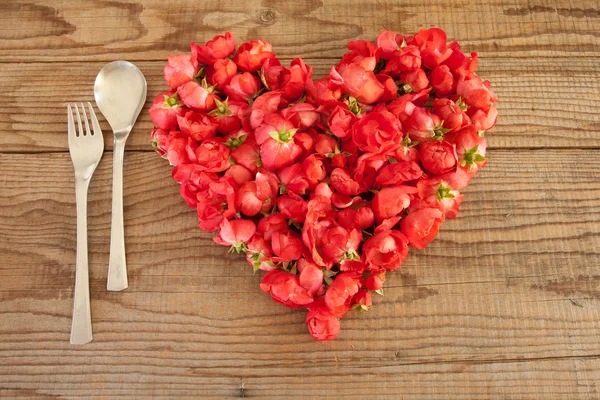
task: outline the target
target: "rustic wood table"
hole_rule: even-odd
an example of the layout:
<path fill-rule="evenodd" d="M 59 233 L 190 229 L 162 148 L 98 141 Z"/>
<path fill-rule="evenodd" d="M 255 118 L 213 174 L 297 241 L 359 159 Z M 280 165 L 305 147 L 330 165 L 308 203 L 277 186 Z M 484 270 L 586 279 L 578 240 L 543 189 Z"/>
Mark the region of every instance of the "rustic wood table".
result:
<path fill-rule="evenodd" d="M 0 4 L 0 93 L 4 94 L 0 122 L 0 398 L 164 398 L 441 399 L 600 399 L 600 5 L 597 0 L 396 1 L 240 0 L 231 2 L 173 1 L 6 1 Z M 153 152 L 148 139 L 152 124 L 147 112 L 152 97 L 165 88 L 161 72 L 168 54 L 188 51 L 189 41 L 204 41 L 229 29 L 240 39 L 266 38 L 285 61 L 301 55 L 322 77 L 351 39 L 373 39 L 382 28 L 410 34 L 429 25 L 442 27 L 467 50 L 480 53 L 480 74 L 491 81 L 500 101 L 500 122 L 489 137 L 489 164 L 467 189 L 460 217 L 443 225 L 440 236 L 424 251 L 413 251 L 401 271 L 389 275 L 384 294 L 367 313 L 352 312 L 343 320 L 340 338 L 330 343 L 317 343 L 307 334 L 303 311 L 284 309 L 258 290 L 259 279 L 242 258 L 230 255 L 196 227 L 196 213 L 182 202 L 168 164 Z M 149 100 L 128 142 L 125 158 L 125 225 L 131 288 L 122 293 L 106 292 L 111 202 L 112 134 L 102 119 L 107 150 L 91 183 L 89 201 L 89 244 L 94 342 L 78 348 L 69 345 L 74 277 L 76 223 L 73 171 L 67 145 L 66 102 L 93 101 L 93 79 L 104 63 L 120 58 L 135 62 L 147 76 Z"/>

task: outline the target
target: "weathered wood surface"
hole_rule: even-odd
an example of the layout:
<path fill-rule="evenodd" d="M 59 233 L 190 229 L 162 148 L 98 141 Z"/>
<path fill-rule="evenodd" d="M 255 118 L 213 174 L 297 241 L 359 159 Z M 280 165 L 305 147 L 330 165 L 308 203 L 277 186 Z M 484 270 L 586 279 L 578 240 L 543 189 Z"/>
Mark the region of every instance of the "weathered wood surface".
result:
<path fill-rule="evenodd" d="M 164 1 L 2 2 L 0 8 L 0 91 L 4 96 L 0 122 L 0 398 L 249 398 L 436 399 L 600 399 L 600 169 L 600 10 L 597 1 L 425 2 L 391 1 L 238 1 L 230 2 Z M 490 163 L 467 189 L 460 217 L 443 225 L 439 238 L 424 251 L 413 251 L 401 271 L 389 275 L 384 295 L 368 313 L 352 313 L 343 319 L 341 337 L 330 343 L 315 343 L 306 332 L 303 313 L 278 306 L 258 290 L 259 275 L 196 228 L 195 213 L 180 199 L 167 162 L 150 152 L 148 135 L 151 125 L 145 109 L 129 140 L 125 163 L 125 217 L 130 287 L 125 293 L 110 293 L 105 290 L 110 224 L 111 151 L 106 152 L 90 186 L 89 241 L 94 342 L 81 348 L 68 345 L 74 276 L 75 222 L 73 175 L 66 140 L 65 102 L 92 100 L 93 79 L 104 62 L 120 58 L 136 61 L 149 80 L 149 98 L 161 91 L 162 60 L 173 51 L 186 51 L 189 40 L 201 41 L 229 29 L 242 39 L 266 37 L 285 60 L 301 55 L 323 76 L 350 39 L 373 38 L 383 28 L 407 32 L 434 25 L 441 26 L 468 51 L 481 52 L 480 74 L 491 81 L 500 98 L 500 122 L 489 137 Z M 107 150 L 111 149 L 108 125 L 103 121 Z"/>

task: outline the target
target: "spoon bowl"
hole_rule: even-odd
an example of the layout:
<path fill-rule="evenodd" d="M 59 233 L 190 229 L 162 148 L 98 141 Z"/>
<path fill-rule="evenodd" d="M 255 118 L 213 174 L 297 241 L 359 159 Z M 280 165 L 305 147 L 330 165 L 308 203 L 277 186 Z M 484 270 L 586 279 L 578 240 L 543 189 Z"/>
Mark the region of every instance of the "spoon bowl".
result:
<path fill-rule="evenodd" d="M 141 71 L 133 64 L 129 62 L 120 60 L 106 64 L 97 75 L 94 86 L 94 94 L 95 100 L 100 110 L 110 125 L 115 135 L 115 140 L 117 137 L 126 136 L 130 132 L 146 100 L 147 86 L 145 78 Z"/>

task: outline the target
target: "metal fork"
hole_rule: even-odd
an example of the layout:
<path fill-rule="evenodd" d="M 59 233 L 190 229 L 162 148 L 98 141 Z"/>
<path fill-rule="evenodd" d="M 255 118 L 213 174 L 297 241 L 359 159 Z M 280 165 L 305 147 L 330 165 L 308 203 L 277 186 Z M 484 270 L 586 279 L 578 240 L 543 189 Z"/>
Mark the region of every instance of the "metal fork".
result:
<path fill-rule="evenodd" d="M 104 143 L 101 129 L 91 104 L 87 102 L 93 131 L 90 131 L 87 114 L 84 105 L 80 102 L 81 112 L 78 106 L 74 105 L 78 128 L 76 133 L 73 113 L 71 105 L 67 105 L 68 113 L 68 135 L 69 149 L 74 168 L 76 193 L 77 231 L 76 274 L 74 297 L 74 305 L 70 340 L 70 344 L 84 344 L 92 341 L 92 332 L 89 287 L 87 232 L 87 201 L 88 189 L 91 178 L 102 156 L 104 148 Z M 85 130 L 82 125 L 82 118 L 84 122 Z"/>

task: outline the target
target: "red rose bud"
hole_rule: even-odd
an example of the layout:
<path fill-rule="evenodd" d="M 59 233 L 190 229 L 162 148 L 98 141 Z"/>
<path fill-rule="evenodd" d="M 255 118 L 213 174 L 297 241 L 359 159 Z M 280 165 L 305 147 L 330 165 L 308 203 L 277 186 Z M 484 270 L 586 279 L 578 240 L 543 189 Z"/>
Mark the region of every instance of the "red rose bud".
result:
<path fill-rule="evenodd" d="M 275 269 L 275 264 L 270 259 L 273 255 L 271 247 L 263 237 L 259 234 L 255 234 L 247 244 L 248 250 L 246 253 L 246 258 L 249 264 L 253 266 L 254 272 L 259 270 L 270 271 Z"/>
<path fill-rule="evenodd" d="M 325 305 L 322 298 L 319 298 L 308 306 L 308 313 L 306 319 L 306 324 L 307 322 L 309 332 L 314 339 L 318 341 L 327 341 L 335 339 L 339 333 L 340 329 L 340 323 L 338 319 L 331 314 Z"/>
<path fill-rule="evenodd" d="M 226 170 L 225 175 L 232 178 L 238 186 L 242 186 L 253 179 L 254 175 L 245 167 L 239 164 L 232 165 Z"/>
<path fill-rule="evenodd" d="M 407 238 L 402 232 L 395 230 L 386 230 L 378 233 L 367 240 L 363 246 L 363 252 L 368 268 L 373 269 L 383 269 L 392 271 L 399 268 L 406 257 L 408 253 L 408 242 Z"/>
<path fill-rule="evenodd" d="M 372 209 L 377 223 L 381 223 L 383 220 L 397 216 L 408 207 L 414 194 L 416 194 L 418 190 L 414 187 L 408 186 L 393 186 L 384 188 L 375 194 L 372 201 Z"/>
<path fill-rule="evenodd" d="M 152 147 L 156 150 L 159 155 L 164 156 L 166 153 L 166 145 L 169 134 L 169 132 L 160 128 L 155 127 L 152 131 L 151 135 L 152 141 Z"/>
<path fill-rule="evenodd" d="M 400 75 L 400 80 L 403 84 L 401 87 L 405 93 L 409 93 L 420 92 L 425 89 L 429 86 L 429 80 L 425 72 L 421 69 L 415 69 L 417 70 L 403 71 Z"/>
<path fill-rule="evenodd" d="M 283 97 L 290 102 L 296 102 L 305 92 L 306 83 L 312 74 L 312 67 L 307 66 L 301 58 L 295 58 L 290 64 L 290 69 L 284 69 L 281 75 L 281 80 L 280 89 Z"/>
<path fill-rule="evenodd" d="M 315 296 L 316 295 L 323 290 L 324 286 L 323 277 L 324 277 L 323 270 L 319 267 L 305 259 L 306 258 L 301 258 L 298 262 L 298 269 L 300 270 L 299 281 L 302 287 L 304 287 L 311 296 Z"/>
<path fill-rule="evenodd" d="M 433 69 L 442 63 L 450 57 L 452 53 L 452 49 L 448 48 L 446 44 L 446 35 L 444 31 L 438 28 L 431 28 L 429 29 L 419 31 L 414 37 L 413 42 L 420 48 L 423 65 L 428 69 Z"/>
<path fill-rule="evenodd" d="M 198 111 L 208 111 L 214 108 L 216 96 L 211 91 L 212 89 L 202 86 L 194 81 L 190 81 L 179 87 L 178 92 L 179 96 L 184 104 L 191 109 Z"/>
<path fill-rule="evenodd" d="M 463 195 L 453 188 L 441 178 L 422 179 L 417 183 L 418 197 L 425 201 L 429 207 L 439 208 L 447 219 L 452 219 L 456 217 L 459 211 L 459 208 L 463 200 Z"/>
<path fill-rule="evenodd" d="M 180 132 L 172 132 L 167 139 L 166 146 L 166 155 L 171 165 L 176 167 L 182 164 L 190 163 L 190 160 L 188 150 L 189 145 L 192 140 L 191 138 L 187 137 Z"/>
<path fill-rule="evenodd" d="M 341 317 L 350 309 L 352 302 L 352 298 L 359 290 L 361 286 L 360 276 L 351 272 L 342 272 L 337 275 L 328 289 L 325 294 L 324 301 L 327 308 L 335 317 Z"/>
<path fill-rule="evenodd" d="M 313 302 L 312 296 L 300 284 L 297 276 L 280 270 L 274 270 L 266 273 L 263 277 L 260 287 L 263 292 L 270 294 L 273 300 L 290 308 L 303 308 Z"/>
<path fill-rule="evenodd" d="M 491 129 L 496 123 L 498 114 L 497 109 L 492 105 L 487 112 L 481 109 L 475 110 L 470 116 L 473 124 L 476 130 L 481 131 L 485 131 Z"/>
<path fill-rule="evenodd" d="M 238 51 L 233 60 L 241 71 L 252 72 L 259 70 L 267 59 L 274 57 L 276 56 L 272 51 L 272 47 L 270 43 L 262 40 L 252 40 L 239 46 Z"/>
<path fill-rule="evenodd" d="M 339 67 L 339 72 L 332 68 L 332 72 L 343 87 L 344 92 L 352 96 L 361 103 L 368 104 L 372 104 L 378 101 L 384 93 L 384 87 L 377 79 L 372 71 L 368 71 L 360 65 L 352 64 L 347 65 L 343 65 Z"/>
<path fill-rule="evenodd" d="M 280 232 L 274 232 L 271 238 L 271 244 L 273 251 L 278 257 L 274 261 L 287 262 L 300 259 L 302 256 L 303 245 L 301 239 L 294 232 L 290 231 Z"/>
<path fill-rule="evenodd" d="M 383 72 L 393 76 L 399 76 L 402 71 L 421 69 L 421 55 L 418 47 L 412 46 L 407 46 L 395 51 L 389 60 Z"/>
<path fill-rule="evenodd" d="M 256 98 L 252 104 L 251 108 L 250 121 L 250 128 L 255 129 L 262 124 L 265 115 L 271 114 L 275 114 L 279 107 L 281 100 L 281 93 L 277 92 L 265 92 Z"/>
<path fill-rule="evenodd" d="M 253 139 L 246 138 L 243 143 L 239 144 L 232 152 L 231 155 L 235 162 L 242 165 L 254 174 L 257 171 L 259 162 L 259 147 Z"/>
<path fill-rule="evenodd" d="M 269 91 L 278 91 L 280 87 L 280 77 L 285 69 L 280 63 L 276 57 L 272 57 L 265 60 L 260 70 L 260 76 L 262 82 Z M 278 93 L 280 96 L 281 94 L 279 91 Z"/>
<path fill-rule="evenodd" d="M 314 190 L 317 184 L 326 178 L 326 170 L 322 160 L 318 155 L 310 154 L 302 163 L 302 168 L 304 172 L 307 182 L 308 180 L 309 189 Z"/>
<path fill-rule="evenodd" d="M 449 132 L 455 132 L 459 130 L 464 126 L 469 124 L 471 121 L 458 104 L 451 100 L 443 98 L 443 99 L 434 99 L 434 111 L 443 121 L 443 128 L 449 129 Z M 465 103 L 459 102 L 462 106 Z"/>
<path fill-rule="evenodd" d="M 212 65 L 215 61 L 229 57 L 235 50 L 235 40 L 234 35 L 228 32 L 223 35 L 219 35 L 210 40 L 204 45 L 199 45 L 191 42 L 192 51 L 196 53 L 199 62 L 206 65 Z"/>
<path fill-rule="evenodd" d="M 436 135 L 436 128 L 440 126 L 441 120 L 437 115 L 426 109 L 421 107 L 416 107 L 411 114 L 403 123 L 404 128 L 412 141 L 422 141 L 430 139 Z"/>
<path fill-rule="evenodd" d="M 256 231 L 255 223 L 249 220 L 239 219 L 232 220 L 224 219 L 220 225 L 219 235 L 213 239 L 218 244 L 227 246 L 231 246 L 238 252 L 247 250 L 245 244 L 249 241 Z"/>
<path fill-rule="evenodd" d="M 277 175 L 283 187 L 286 191 L 290 191 L 300 195 L 304 195 L 306 191 L 309 187 L 309 183 L 304 173 L 304 169 L 301 163 L 297 163 L 290 166 L 280 169 Z"/>
<path fill-rule="evenodd" d="M 196 54 L 192 53 L 191 55 L 185 54 L 167 56 L 168 62 L 164 69 L 164 79 L 171 88 L 175 89 L 195 78 L 199 68 L 199 64 L 196 58 Z"/>
<path fill-rule="evenodd" d="M 456 94 L 461 97 L 466 104 L 476 109 L 482 109 L 486 111 L 496 102 L 499 100 L 490 88 L 489 81 L 483 81 L 479 76 L 469 72 L 460 76 L 456 88 Z"/>
<path fill-rule="evenodd" d="M 456 86 L 456 82 L 453 75 L 450 71 L 450 68 L 446 65 L 441 65 L 432 70 L 430 78 L 432 86 L 437 96 L 447 96 L 451 94 L 455 91 Z"/>
<path fill-rule="evenodd" d="M 207 75 L 207 79 L 210 84 L 220 90 L 223 90 L 237 74 L 237 68 L 236 64 L 232 61 L 228 59 L 221 59 L 214 62 L 212 67 L 208 70 Z"/>
<path fill-rule="evenodd" d="M 475 175 L 478 170 L 486 165 L 487 161 L 485 157 L 486 153 L 486 143 L 485 139 L 479 136 L 473 126 L 467 126 L 460 131 L 448 139 L 455 145 L 459 168 L 463 168 L 471 176 Z"/>
<path fill-rule="evenodd" d="M 284 195 L 277 198 L 277 206 L 282 214 L 287 218 L 294 222 L 299 223 L 303 223 L 305 219 L 307 210 L 307 204 L 301 197 L 297 195 L 292 192 L 291 191 L 288 195 Z"/>
<path fill-rule="evenodd" d="M 457 156 L 454 145 L 444 140 L 430 140 L 420 144 L 420 159 L 424 169 L 434 175 L 440 175 L 449 172 L 456 167 L 457 161 Z"/>
<path fill-rule="evenodd" d="M 380 48 L 381 50 L 380 54 L 382 59 L 389 60 L 393 55 L 396 50 L 400 49 L 400 45 L 403 39 L 402 36 L 391 31 L 383 30 L 377 37 L 375 41 L 376 46 Z"/>
<path fill-rule="evenodd" d="M 385 145 L 397 143 L 402 137 L 402 126 L 396 117 L 391 113 L 387 111 L 383 105 L 379 106 L 356 122 L 352 127 L 352 138 L 360 150 L 364 152 L 377 153 L 381 153 L 381 147 Z"/>
<path fill-rule="evenodd" d="M 356 195 L 361 192 L 361 187 L 359 183 L 352 179 L 348 171 L 340 168 L 336 168 L 331 172 L 330 179 L 330 185 L 338 192 L 342 194 L 351 196 Z"/>
<path fill-rule="evenodd" d="M 419 249 L 423 249 L 434 239 L 438 232 L 440 224 L 444 221 L 444 215 L 438 208 L 424 208 L 423 209 L 410 213 L 401 223 L 401 230 L 408 240 L 411 245 Z"/>
<path fill-rule="evenodd" d="M 350 134 L 352 125 L 358 120 L 355 114 L 348 110 L 346 103 L 338 103 L 329 116 L 327 121 L 330 131 L 336 136 L 340 138 L 344 138 Z"/>
<path fill-rule="evenodd" d="M 387 102 L 396 99 L 398 96 L 398 88 L 394 80 L 391 76 L 384 74 L 377 74 L 376 76 L 377 80 L 381 83 L 384 88 L 384 92 L 379 100 L 381 102 Z M 413 88 L 413 90 L 417 90 Z"/>
<path fill-rule="evenodd" d="M 372 297 L 370 292 L 366 290 L 360 290 L 356 295 L 354 299 L 354 302 L 358 307 L 361 311 L 365 311 L 369 309 L 371 307 L 372 303 Z"/>
<path fill-rule="evenodd" d="M 342 93 L 340 85 L 333 83 L 330 77 L 327 76 L 314 83 L 311 79 L 308 79 L 306 86 L 307 96 L 310 101 L 316 104 L 321 104 L 325 103 L 329 101 L 337 101 L 341 98 Z"/>
<path fill-rule="evenodd" d="M 245 73 L 234 75 L 229 84 L 224 87 L 224 92 L 229 98 L 233 100 L 247 102 L 254 97 L 254 96 L 258 91 L 260 87 L 260 82 L 255 76 L 247 72 L 243 72 Z"/>
<path fill-rule="evenodd" d="M 258 230 L 262 233 L 265 240 L 270 241 L 271 237 L 274 232 L 283 232 L 289 230 L 286 218 L 283 214 L 275 213 L 262 218 L 258 223 Z"/>
<path fill-rule="evenodd" d="M 402 161 L 392 164 L 388 164 L 382 167 L 377 174 L 375 183 L 380 186 L 393 186 L 422 178 L 424 174 L 418 163 L 411 161 Z"/>
<path fill-rule="evenodd" d="M 183 116 L 178 114 L 177 119 L 181 131 L 193 138 L 195 140 L 200 142 L 212 138 L 216 135 L 217 127 L 218 125 L 211 120 L 207 115 L 188 110 Z"/>
<path fill-rule="evenodd" d="M 366 278 L 365 282 L 365 286 L 368 290 L 375 291 L 381 290 L 383 286 L 383 284 L 385 280 L 385 271 L 380 272 L 376 272 L 374 271 Z"/>
<path fill-rule="evenodd" d="M 286 108 L 281 111 L 282 116 L 292 122 L 294 126 L 296 126 L 299 128 L 307 128 L 313 126 L 319 117 L 319 114 L 316 110 L 314 106 L 307 103 L 297 103 L 292 106 Z"/>
<path fill-rule="evenodd" d="M 215 103 L 216 107 L 209 114 L 217 125 L 217 131 L 221 134 L 225 135 L 241 128 L 242 126 L 242 122 L 240 116 L 242 108 L 249 105 L 246 103 L 226 100 L 222 102 L 215 98 Z"/>
<path fill-rule="evenodd" d="M 154 99 L 153 104 L 149 110 L 150 116 L 155 125 L 164 130 L 179 130 L 177 119 L 177 116 L 183 114 L 186 110 L 179 101 L 177 93 L 171 90 L 161 93 Z"/>

